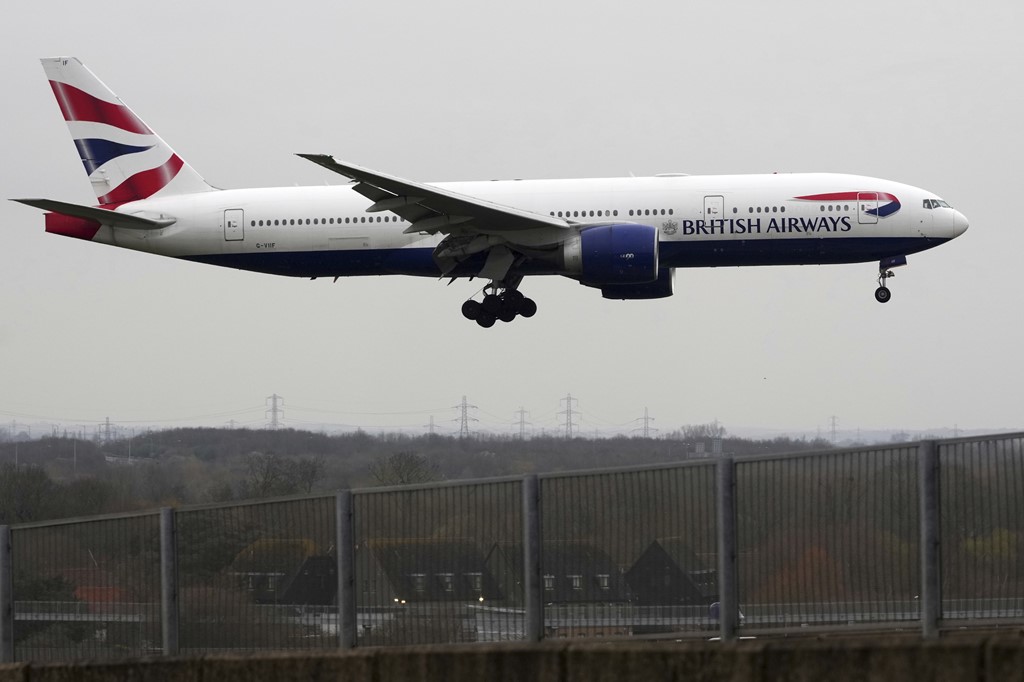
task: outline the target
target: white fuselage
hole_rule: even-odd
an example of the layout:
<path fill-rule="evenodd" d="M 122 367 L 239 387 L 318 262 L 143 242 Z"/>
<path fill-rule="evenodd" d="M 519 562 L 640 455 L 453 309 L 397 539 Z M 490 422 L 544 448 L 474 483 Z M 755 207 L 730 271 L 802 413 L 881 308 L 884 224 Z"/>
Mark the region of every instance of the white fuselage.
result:
<path fill-rule="evenodd" d="M 951 207 L 927 207 L 938 198 L 926 190 L 885 180 L 841 174 L 776 174 L 768 175 L 674 176 L 631 178 L 503 181 L 437 183 L 437 187 L 523 210 L 563 218 L 582 227 L 602 223 L 641 223 L 659 229 L 662 267 L 695 267 L 703 265 L 755 265 L 868 261 L 916 252 L 945 242 L 966 230 L 967 220 Z M 404 234 L 409 224 L 388 211 L 368 213 L 371 202 L 347 186 L 225 190 L 155 198 L 124 204 L 117 211 L 147 216 L 166 215 L 176 219 L 168 228 L 147 231 L 102 226 L 93 240 L 148 252 L 244 269 L 303 277 L 375 274 L 438 275 L 429 258 L 441 235 Z M 898 198 L 897 209 L 889 215 L 878 215 L 890 202 L 887 196 Z M 557 273 L 557 269 L 541 268 L 537 272 Z"/>

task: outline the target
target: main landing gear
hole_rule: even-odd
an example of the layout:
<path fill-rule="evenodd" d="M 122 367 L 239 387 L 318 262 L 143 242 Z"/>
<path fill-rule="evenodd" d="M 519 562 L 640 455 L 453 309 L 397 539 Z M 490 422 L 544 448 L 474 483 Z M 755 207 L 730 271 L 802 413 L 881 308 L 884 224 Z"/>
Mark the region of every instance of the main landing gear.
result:
<path fill-rule="evenodd" d="M 468 300 L 462 305 L 462 314 L 468 319 L 476 321 L 481 327 L 488 328 L 493 326 L 498 319 L 504 322 L 511 322 L 518 316 L 529 318 L 537 312 L 537 305 L 532 299 L 528 298 L 516 289 L 495 283 L 491 283 L 483 290 L 491 293 L 486 293 L 482 301 Z"/>

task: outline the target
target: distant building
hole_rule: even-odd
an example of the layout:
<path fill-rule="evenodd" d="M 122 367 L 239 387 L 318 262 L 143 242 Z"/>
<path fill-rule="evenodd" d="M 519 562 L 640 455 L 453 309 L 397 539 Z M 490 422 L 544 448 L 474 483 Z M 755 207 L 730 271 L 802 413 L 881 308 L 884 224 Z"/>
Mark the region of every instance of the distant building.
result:
<path fill-rule="evenodd" d="M 503 593 L 486 565 L 484 557 L 476 543 L 467 539 L 446 540 L 397 538 L 370 540 L 356 548 L 357 602 L 361 608 L 411 603 L 500 601 Z"/>
<path fill-rule="evenodd" d="M 706 606 L 718 600 L 717 571 L 706 567 L 693 550 L 680 537 L 654 540 L 626 573 L 625 579 L 632 593 L 634 603 L 645 606 L 700 605 Z"/>
<path fill-rule="evenodd" d="M 629 596 L 625 581 L 617 565 L 607 552 L 590 543 L 583 542 L 545 543 L 541 549 L 541 561 L 543 601 L 550 604 L 608 604 L 629 602 Z M 504 594 L 509 595 L 509 603 L 515 605 L 521 604 L 523 597 L 523 580 L 524 562 L 522 544 L 496 543 L 488 554 L 487 565 L 494 574 Z"/>
<path fill-rule="evenodd" d="M 254 602 L 268 604 L 327 605 L 334 603 L 337 589 L 336 563 L 334 557 L 316 554 L 313 542 L 307 539 L 262 539 L 251 544 L 236 556 L 229 569 L 230 573 L 237 578 L 239 587 L 251 593 Z"/>

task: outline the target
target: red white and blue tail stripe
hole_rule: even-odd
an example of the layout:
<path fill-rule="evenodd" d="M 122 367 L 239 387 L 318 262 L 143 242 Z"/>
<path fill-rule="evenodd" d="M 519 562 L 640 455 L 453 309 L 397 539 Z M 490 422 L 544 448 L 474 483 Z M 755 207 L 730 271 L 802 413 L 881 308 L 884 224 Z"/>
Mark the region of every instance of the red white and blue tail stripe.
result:
<path fill-rule="evenodd" d="M 213 189 L 99 79 L 76 58 L 58 57 L 41 60 L 47 76 L 100 205 L 110 207 L 151 197 L 208 191 Z"/>

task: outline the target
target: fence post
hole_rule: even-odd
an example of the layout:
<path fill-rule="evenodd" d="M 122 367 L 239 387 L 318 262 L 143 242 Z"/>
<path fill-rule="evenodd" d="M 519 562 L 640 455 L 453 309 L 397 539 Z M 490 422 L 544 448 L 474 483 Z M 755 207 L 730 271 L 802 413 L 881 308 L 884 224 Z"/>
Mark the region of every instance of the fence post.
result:
<path fill-rule="evenodd" d="M 936 443 L 933 439 L 919 443 L 920 527 L 921 575 L 921 589 L 920 602 L 922 633 L 924 638 L 937 638 L 939 633 L 938 624 L 941 614 L 940 538 L 939 501 L 939 461 Z"/>
<path fill-rule="evenodd" d="M 177 655 L 179 651 L 179 623 L 177 541 L 174 509 L 165 507 L 160 509 L 160 560 L 161 582 L 161 616 L 163 648 L 164 655 Z"/>
<path fill-rule="evenodd" d="M 356 578 L 355 571 L 354 508 L 352 490 L 342 490 L 337 493 L 335 502 L 336 512 L 337 582 L 338 628 L 338 645 L 340 649 L 347 650 L 356 648 L 358 636 L 355 591 Z"/>
<path fill-rule="evenodd" d="M 541 569 L 540 491 L 537 475 L 527 475 L 522 480 L 523 524 L 524 597 L 525 611 L 524 633 L 526 642 L 540 642 L 543 638 L 543 589 Z"/>
<path fill-rule="evenodd" d="M 719 567 L 718 571 L 720 636 L 722 641 L 731 641 L 736 638 L 738 614 L 736 570 L 736 521 L 735 498 L 735 463 L 732 457 L 721 457 L 716 464 L 716 482 L 718 546 Z"/>
<path fill-rule="evenodd" d="M 0 525 L 0 663 L 9 663 L 14 661 L 14 640 L 13 636 L 14 620 L 13 585 L 13 562 L 10 527 L 6 525 Z"/>

